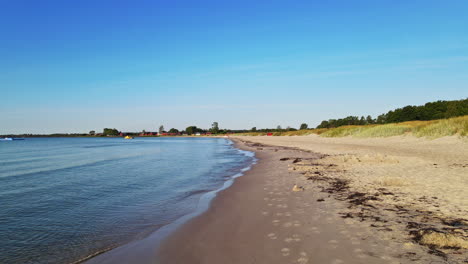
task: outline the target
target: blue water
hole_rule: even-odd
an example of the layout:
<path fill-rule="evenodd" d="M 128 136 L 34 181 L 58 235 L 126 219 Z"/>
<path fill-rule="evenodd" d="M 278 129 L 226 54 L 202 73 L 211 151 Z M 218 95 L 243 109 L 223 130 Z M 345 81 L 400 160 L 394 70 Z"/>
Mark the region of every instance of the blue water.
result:
<path fill-rule="evenodd" d="M 0 142 L 0 263 L 72 263 L 86 257 L 135 240 L 140 239 L 183 216 L 195 212 L 200 197 L 205 193 L 220 188 L 223 183 L 239 173 L 253 162 L 253 156 L 246 152 L 235 149 L 229 140 L 216 138 L 137 138 L 131 141 L 118 138 L 31 138 L 23 141 Z"/>

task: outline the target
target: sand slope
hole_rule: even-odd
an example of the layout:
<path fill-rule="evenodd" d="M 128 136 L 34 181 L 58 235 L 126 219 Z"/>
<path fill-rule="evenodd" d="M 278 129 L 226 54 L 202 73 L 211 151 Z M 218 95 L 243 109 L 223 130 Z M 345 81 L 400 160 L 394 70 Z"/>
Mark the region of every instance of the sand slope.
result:
<path fill-rule="evenodd" d="M 467 217 L 468 213 L 468 141 L 453 137 L 449 137 L 433 140 L 411 137 L 372 138 L 368 139 L 344 138 L 325 138 L 314 135 L 308 136 L 282 137 L 242 137 L 242 139 L 265 144 L 281 146 L 295 147 L 331 155 L 326 161 L 339 165 L 348 172 L 343 176 L 352 179 L 355 187 L 372 189 L 380 186 L 397 190 L 405 194 L 401 203 L 416 203 L 422 197 L 436 197 L 437 203 L 439 207 L 435 207 L 431 204 L 423 203 L 424 209 L 429 209 L 451 217 Z"/>
<path fill-rule="evenodd" d="M 451 261 L 464 261 L 468 259 L 468 145 L 466 139 L 452 137 L 430 140 L 408 136 L 402 137 L 362 139 L 350 138 L 324 138 L 314 135 L 294 137 L 240 137 L 244 140 L 274 146 L 294 147 L 321 153 L 327 156 L 318 161 L 296 160 L 289 169 L 300 173 L 303 177 L 302 182 L 305 186 L 318 187 L 323 191 L 330 193 L 335 199 L 348 202 L 350 206 L 340 212 L 343 217 L 370 223 L 371 227 L 389 232 L 379 234 L 383 239 L 397 241 L 401 244 L 417 243 L 426 245 L 429 252 Z"/>
<path fill-rule="evenodd" d="M 462 194 L 467 191 L 466 178 L 466 144 L 455 138 L 449 138 L 433 141 L 411 138 L 398 138 L 365 140 L 345 139 L 326 139 L 314 136 L 300 137 L 240 137 L 235 139 L 241 148 L 255 151 L 260 159 L 258 164 L 243 177 L 237 179 L 232 187 L 222 192 L 214 201 L 208 212 L 188 223 L 167 239 L 157 253 L 159 263 L 396 263 L 462 263 L 467 256 L 467 251 L 462 248 L 439 249 L 432 246 L 420 245 L 425 231 L 436 230 L 463 238 L 467 231 L 463 221 L 441 222 L 466 217 L 466 198 Z M 294 185 L 305 187 L 293 189 Z"/>

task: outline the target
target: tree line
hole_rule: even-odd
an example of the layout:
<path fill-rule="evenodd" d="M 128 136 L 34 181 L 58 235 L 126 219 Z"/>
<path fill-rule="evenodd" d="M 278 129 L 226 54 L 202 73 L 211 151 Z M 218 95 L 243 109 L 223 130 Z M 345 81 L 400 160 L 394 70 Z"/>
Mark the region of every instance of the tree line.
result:
<path fill-rule="evenodd" d="M 89 132 L 89 135 L 94 136 L 118 136 L 122 134 L 133 136 L 137 136 L 142 134 L 145 135 L 150 135 L 148 134 L 156 135 L 156 133 L 159 135 L 169 134 L 172 135 L 180 135 L 184 134 L 189 135 L 193 135 L 198 133 L 203 134 L 211 133 L 212 134 L 223 134 L 232 133 L 234 130 L 224 129 L 219 129 L 219 122 L 213 122 L 211 129 L 203 129 L 196 126 L 190 126 L 183 130 L 179 130 L 175 128 L 172 128 L 166 131 L 163 125 L 159 126 L 158 132 L 150 132 L 143 130 L 140 132 L 122 132 L 114 128 L 104 128 L 102 133 L 97 133 L 93 130 Z"/>
<path fill-rule="evenodd" d="M 379 115 L 377 118 L 372 118 L 369 114 L 367 117 L 349 116 L 344 118 L 324 120 L 316 128 L 331 128 L 348 125 L 385 124 L 419 120 L 423 121 L 441 119 L 468 115 L 468 98 L 463 100 L 443 101 L 429 102 L 423 105 L 417 106 L 413 106 L 409 105 L 402 108 L 398 108 L 390 111 L 384 114 Z"/>

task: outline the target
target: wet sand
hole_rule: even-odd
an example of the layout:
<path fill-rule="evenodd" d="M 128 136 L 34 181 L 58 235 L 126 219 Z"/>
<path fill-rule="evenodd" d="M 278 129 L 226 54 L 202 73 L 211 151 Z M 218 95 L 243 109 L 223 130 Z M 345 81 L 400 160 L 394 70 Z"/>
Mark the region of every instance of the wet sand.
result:
<path fill-rule="evenodd" d="M 385 187 L 360 189 L 358 182 L 349 178 L 349 172 L 356 176 L 359 171 L 342 164 L 348 163 L 361 163 L 355 159 L 368 159 L 369 167 L 381 166 L 380 160 L 390 161 L 382 164 L 400 164 L 395 156 L 389 157 L 378 152 L 378 147 L 366 146 L 358 147 L 360 142 L 348 145 L 341 143 L 342 147 L 331 144 L 328 152 L 302 141 L 306 137 L 295 137 L 300 143 L 288 142 L 293 137 L 240 137 L 235 140 L 239 148 L 255 151 L 260 161 L 245 176 L 238 178 L 232 187 L 220 193 L 207 212 L 184 225 L 168 238 L 156 252 L 158 263 L 457 263 L 466 257 L 466 250 L 458 248 L 446 250 L 420 244 L 416 237 L 428 225 L 435 224 L 434 219 L 425 222 L 419 218 L 433 217 L 427 211 L 421 212 L 404 199 L 402 203 L 397 204 L 390 202 L 406 196 L 392 189 L 401 185 L 390 178 Z M 465 214 L 463 201 L 455 205 L 455 215 Z M 450 226 L 457 232 L 466 232 L 466 226 Z M 343 150 L 343 146 L 349 150 L 357 150 L 354 157 L 345 155 L 352 155 Z M 389 147 L 394 155 L 398 152 L 396 143 Z M 296 192 L 292 190 L 295 184 L 304 188 Z M 307 150 L 320 149 L 322 153 L 308 152 Z M 441 213 L 442 219 L 453 219 Z M 379 168 L 384 172 L 389 168 Z M 460 188 L 466 191 L 466 185 Z"/>

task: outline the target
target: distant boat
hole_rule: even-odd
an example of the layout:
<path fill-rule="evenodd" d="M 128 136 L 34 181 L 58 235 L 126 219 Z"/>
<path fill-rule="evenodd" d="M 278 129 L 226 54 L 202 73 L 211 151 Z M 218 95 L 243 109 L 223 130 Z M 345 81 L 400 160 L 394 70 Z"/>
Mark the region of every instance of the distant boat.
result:
<path fill-rule="evenodd" d="M 127 135 L 127 136 L 124 137 L 124 139 L 133 139 L 133 137 Z"/>
<path fill-rule="evenodd" d="M 20 140 L 24 140 L 24 138 L 16 138 L 7 137 L 3 138 L 0 138 L 0 141 L 7 141 Z"/>

